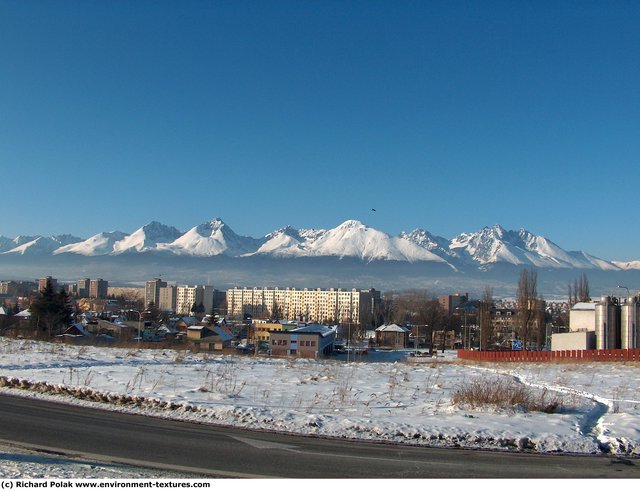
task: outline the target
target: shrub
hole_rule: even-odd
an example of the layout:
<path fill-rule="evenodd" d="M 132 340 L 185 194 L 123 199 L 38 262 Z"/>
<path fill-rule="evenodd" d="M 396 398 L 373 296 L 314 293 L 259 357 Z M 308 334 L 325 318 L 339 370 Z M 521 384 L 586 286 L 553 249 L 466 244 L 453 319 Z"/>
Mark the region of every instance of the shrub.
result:
<path fill-rule="evenodd" d="M 454 390 L 452 397 L 453 404 L 475 408 L 490 406 L 500 409 L 507 409 L 529 411 L 538 411 L 550 413 L 558 411 L 564 405 L 561 399 L 556 395 L 550 396 L 549 391 L 545 389 L 539 392 L 534 391 L 533 389 L 511 379 L 475 379 Z"/>

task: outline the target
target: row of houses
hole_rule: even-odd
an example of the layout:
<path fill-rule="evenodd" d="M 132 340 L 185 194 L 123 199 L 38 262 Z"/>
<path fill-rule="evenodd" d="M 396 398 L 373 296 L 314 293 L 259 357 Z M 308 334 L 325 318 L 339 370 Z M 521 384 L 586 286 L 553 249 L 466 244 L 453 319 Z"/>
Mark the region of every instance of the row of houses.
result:
<path fill-rule="evenodd" d="M 260 320 L 249 320 L 228 324 L 226 319 L 211 315 L 202 317 L 188 316 L 173 316 L 158 322 L 149 317 L 152 312 L 117 308 L 116 304 L 105 303 L 104 307 L 113 307 L 113 310 L 85 311 L 79 316 L 79 321 L 61 333 L 58 337 L 77 342 L 90 342 L 98 340 L 105 342 L 117 341 L 126 342 L 157 342 L 162 341 L 185 342 L 196 351 L 218 351 L 228 349 L 239 343 L 250 343 L 275 356 L 321 357 L 330 354 L 343 343 L 338 338 L 338 325 L 331 327 L 323 324 L 294 321 L 271 322 Z M 416 345 L 416 337 L 410 328 L 393 324 L 385 324 L 372 331 L 368 331 L 362 343 L 368 346 L 376 346 L 397 349 L 401 349 Z M 429 341 L 423 332 L 421 340 L 424 347 L 429 342 L 433 345 L 453 348 L 455 335 L 453 331 L 446 334 L 434 331 Z M 30 313 L 28 309 L 14 316 L 23 321 L 25 330 L 30 327 L 29 319 Z M 344 325 L 342 336 L 351 339 L 351 334 Z"/>
<path fill-rule="evenodd" d="M 339 338 L 338 326 L 328 326 L 320 324 L 305 324 L 292 321 L 276 322 L 256 321 L 253 325 L 253 340 L 256 344 L 265 346 L 272 355 L 279 356 L 292 356 L 310 358 L 314 358 L 331 354 L 339 347 L 343 347 L 345 343 Z M 419 342 L 425 345 L 454 349 L 457 339 L 454 331 L 438 331 L 434 330 L 427 333 L 414 332 L 413 328 L 394 324 L 383 324 L 374 330 L 366 331 L 365 339 L 360 342 L 361 347 L 372 347 L 395 349 L 405 349 L 417 346 Z"/>

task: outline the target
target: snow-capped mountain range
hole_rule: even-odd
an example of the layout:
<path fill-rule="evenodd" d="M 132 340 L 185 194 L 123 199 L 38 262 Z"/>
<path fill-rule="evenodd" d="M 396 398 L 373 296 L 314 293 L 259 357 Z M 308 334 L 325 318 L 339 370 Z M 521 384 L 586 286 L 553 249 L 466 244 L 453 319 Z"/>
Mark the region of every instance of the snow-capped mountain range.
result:
<path fill-rule="evenodd" d="M 154 221 L 129 234 L 117 231 L 100 233 L 84 240 L 70 235 L 24 237 L 20 236 L 13 239 L 0 236 L 0 254 L 4 256 L 17 255 L 59 256 L 72 255 L 88 257 L 130 255 L 145 253 L 189 257 L 208 257 L 221 256 L 238 258 L 255 256 L 285 259 L 307 257 L 355 258 L 365 262 L 379 261 L 422 262 L 440 263 L 454 270 L 465 269 L 471 266 L 482 269 L 500 263 L 545 268 L 592 269 L 610 271 L 640 269 L 640 261 L 626 263 L 604 260 L 580 251 L 566 251 L 545 237 L 532 234 L 524 229 L 510 231 L 496 225 L 471 233 L 462 233 L 451 240 L 433 235 L 421 228 L 394 236 L 367 226 L 357 220 L 349 220 L 330 230 L 296 229 L 288 226 L 259 238 L 240 236 L 221 220 L 217 218 L 182 232 L 175 228 Z"/>

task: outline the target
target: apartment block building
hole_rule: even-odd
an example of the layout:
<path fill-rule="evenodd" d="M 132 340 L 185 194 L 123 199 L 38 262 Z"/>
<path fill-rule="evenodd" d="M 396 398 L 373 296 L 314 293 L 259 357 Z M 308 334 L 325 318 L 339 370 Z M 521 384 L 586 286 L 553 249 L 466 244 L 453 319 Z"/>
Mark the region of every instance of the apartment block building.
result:
<path fill-rule="evenodd" d="M 458 308 L 465 304 L 469 301 L 468 293 L 462 293 L 456 292 L 451 295 L 442 295 L 438 297 L 438 301 L 442 308 L 446 312 L 450 315 Z"/>
<path fill-rule="evenodd" d="M 49 282 L 54 291 L 57 291 L 59 287 L 57 279 L 50 276 L 45 277 L 37 279 L 38 285 L 38 292 L 42 292 L 45 288 L 48 282 Z"/>
<path fill-rule="evenodd" d="M 177 293 L 177 286 L 173 285 L 174 286 L 161 286 L 158 290 L 158 299 L 156 305 L 160 310 L 167 311 L 176 311 Z"/>
<path fill-rule="evenodd" d="M 5 281 L 0 281 L 0 295 L 11 295 L 15 296 L 22 295 L 27 296 L 32 289 L 34 284 L 28 281 L 28 288 L 25 288 L 23 284 L 27 282 L 19 282 L 11 280 Z"/>
<path fill-rule="evenodd" d="M 76 284 L 75 295 L 79 298 L 89 298 L 90 292 L 90 278 L 85 278 L 77 281 Z"/>
<path fill-rule="evenodd" d="M 89 285 L 89 293 L 88 297 L 96 299 L 103 299 L 107 297 L 108 293 L 108 281 L 99 278 L 90 280 Z"/>
<path fill-rule="evenodd" d="M 198 305 L 202 304 L 204 307 L 204 313 L 209 313 L 213 307 L 213 303 L 214 291 L 212 286 L 201 286 L 197 285 L 192 287 L 188 286 L 178 287 L 176 289 L 176 306 L 175 311 L 179 314 L 189 314 L 193 305 Z"/>
<path fill-rule="evenodd" d="M 167 287 L 167 282 L 162 280 L 158 278 L 155 278 L 146 282 L 145 287 L 145 308 L 152 302 L 155 306 L 159 307 L 160 288 Z"/>
<path fill-rule="evenodd" d="M 235 288 L 227 290 L 227 315 L 234 317 L 241 317 L 248 314 L 254 317 L 267 316 L 282 319 L 293 319 L 306 322 L 330 323 L 359 325 L 368 322 L 373 314 L 375 308 L 380 302 L 380 292 L 374 289 L 361 290 L 355 289 L 348 290 L 342 289 L 333 289 L 257 288 Z"/>

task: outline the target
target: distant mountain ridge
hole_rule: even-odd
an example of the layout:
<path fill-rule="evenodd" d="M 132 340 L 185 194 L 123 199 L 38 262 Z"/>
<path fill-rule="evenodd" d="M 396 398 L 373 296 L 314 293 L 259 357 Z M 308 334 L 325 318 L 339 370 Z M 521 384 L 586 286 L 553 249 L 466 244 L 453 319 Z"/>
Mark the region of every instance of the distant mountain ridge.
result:
<path fill-rule="evenodd" d="M 20 237 L 13 239 L 0 236 L 0 254 L 4 256 L 19 255 L 23 256 L 70 255 L 91 257 L 145 254 L 158 254 L 166 257 L 185 256 L 202 258 L 220 256 L 235 258 L 256 257 L 267 257 L 280 259 L 329 257 L 357 259 L 366 263 L 376 261 L 395 261 L 411 263 L 427 262 L 445 265 L 455 271 L 471 268 L 482 270 L 493 265 L 505 264 L 538 268 L 587 269 L 613 271 L 640 269 L 640 261 L 622 262 L 604 260 L 582 251 L 566 251 L 545 237 L 533 234 L 523 229 L 511 231 L 496 225 L 470 233 L 462 233 L 451 239 L 436 236 L 421 228 L 394 236 L 367 226 L 356 220 L 348 220 L 332 229 L 297 229 L 287 226 L 259 238 L 238 235 L 218 217 L 185 231 L 153 221 L 129 234 L 117 231 L 102 232 L 84 240 L 71 235 Z"/>

